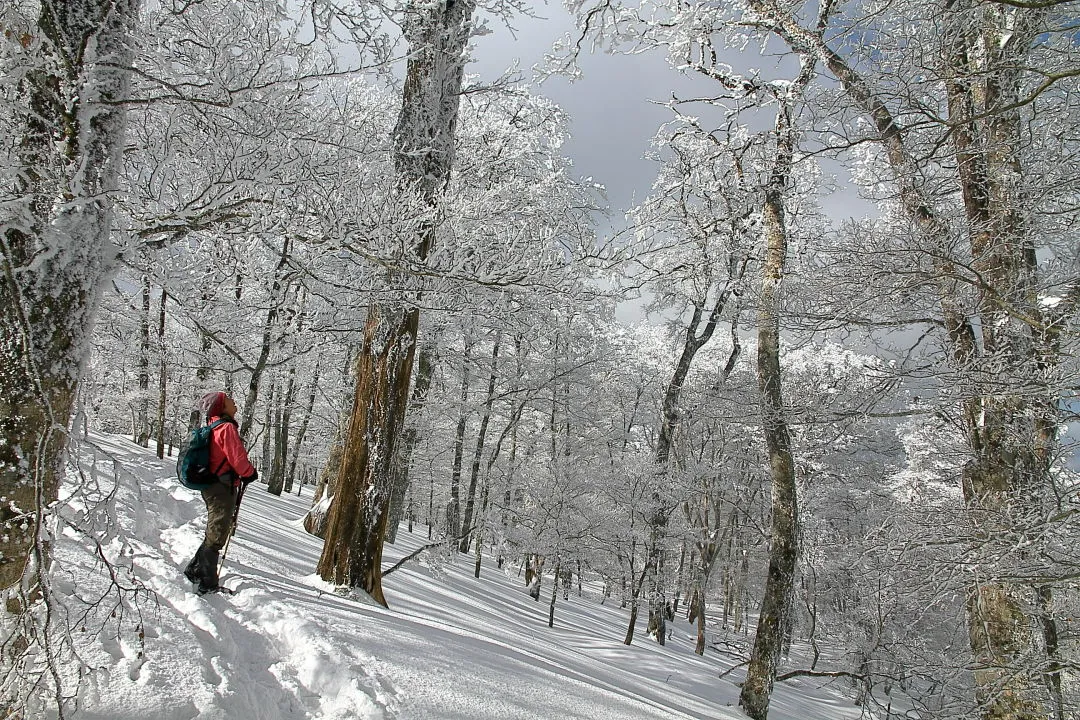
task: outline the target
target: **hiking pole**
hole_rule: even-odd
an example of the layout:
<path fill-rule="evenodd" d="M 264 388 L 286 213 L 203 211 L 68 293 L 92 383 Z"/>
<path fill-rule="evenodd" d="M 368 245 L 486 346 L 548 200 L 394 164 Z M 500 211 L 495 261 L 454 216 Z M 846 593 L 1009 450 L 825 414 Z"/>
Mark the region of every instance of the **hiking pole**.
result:
<path fill-rule="evenodd" d="M 242 499 L 246 487 L 246 483 L 241 482 L 237 492 L 236 501 L 230 531 L 221 552 L 218 567 L 218 573 L 220 574 L 232 537 L 235 533 L 237 528 L 239 512 Z"/>

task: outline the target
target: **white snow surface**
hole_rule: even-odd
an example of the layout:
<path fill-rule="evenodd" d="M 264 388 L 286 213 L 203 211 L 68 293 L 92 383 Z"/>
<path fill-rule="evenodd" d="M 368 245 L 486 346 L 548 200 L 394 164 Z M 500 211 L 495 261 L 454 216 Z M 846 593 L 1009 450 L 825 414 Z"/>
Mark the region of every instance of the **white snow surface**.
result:
<path fill-rule="evenodd" d="M 129 609 L 113 619 L 107 602 L 101 618 L 71 619 L 75 644 L 87 670 L 76 704 L 65 715 L 77 720 L 314 719 L 490 720 L 505 719 L 671 720 L 746 717 L 736 708 L 742 668 L 720 678 L 737 660 L 709 649 L 703 659 L 693 653 L 694 628 L 678 617 L 667 646 L 660 646 L 638 626 L 633 646 L 622 645 L 629 613 L 610 598 L 603 606 L 595 593 L 559 595 L 554 629 L 546 627 L 551 577 L 544 577 L 544 597 L 537 603 L 527 593 L 515 562 L 503 572 L 487 557 L 479 580 L 473 577 L 473 555 L 413 561 L 384 579 L 388 610 L 360 594 L 338 595 L 314 573 L 322 542 L 304 533 L 301 521 L 311 502 L 309 487 L 303 497 L 270 495 L 261 483 L 249 487 L 222 574 L 222 583 L 237 594 L 197 596 L 180 571 L 201 541 L 205 515 L 201 497 L 175 482 L 172 459 L 161 460 L 121 436 L 90 434 L 79 446 L 84 480 L 68 484 L 67 517 L 95 506 L 86 489 L 105 494 L 116 487 L 102 548 L 107 556 L 133 563 L 135 576 L 146 587 L 135 613 Z M 845 685 L 806 679 L 777 684 L 769 719 L 840 720 L 859 717 Z M 55 589 L 69 609 L 107 585 L 88 538 L 68 529 L 56 545 Z M 425 526 L 412 535 L 402 526 L 396 544 L 385 547 L 384 568 L 427 542 Z"/>

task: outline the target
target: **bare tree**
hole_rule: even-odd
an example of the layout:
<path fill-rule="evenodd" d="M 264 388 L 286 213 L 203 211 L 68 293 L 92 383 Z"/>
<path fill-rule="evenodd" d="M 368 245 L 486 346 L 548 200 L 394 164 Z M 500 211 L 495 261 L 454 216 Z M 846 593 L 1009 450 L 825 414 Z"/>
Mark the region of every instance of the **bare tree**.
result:
<path fill-rule="evenodd" d="M 81 0 L 66 3 L 42 2 L 38 19 L 27 31 L 24 59 L 27 66 L 17 89 L 22 134 L 14 140 L 18 172 L 13 193 L 13 212 L 0 218 L 3 253 L 3 276 L 0 285 L 0 347 L 7 360 L 0 377 L 0 490 L 8 500 L 0 514 L 4 530 L 0 548 L 0 587 L 6 594 L 8 611 L 18 611 L 32 601 L 45 560 L 41 546 L 43 513 L 56 498 L 68 424 L 102 286 L 113 269 L 117 249 L 112 240 L 112 194 L 116 188 L 125 129 L 124 101 L 128 99 L 134 23 L 138 7 L 136 0 Z"/>
<path fill-rule="evenodd" d="M 394 449 L 403 425 L 419 324 L 419 309 L 402 305 L 375 305 L 369 311 L 357 364 L 356 387 L 340 472 L 318 570 L 323 579 L 367 591 L 378 603 L 386 605 L 381 582 L 381 559 L 392 487 Z M 410 50 L 402 107 L 395 133 L 397 146 L 395 159 L 402 195 L 418 197 L 431 215 L 414 234 L 405 252 L 422 262 L 433 249 L 438 222 L 436 214 L 452 168 L 455 132 L 467 44 L 471 32 L 474 3 L 466 0 L 443 4 L 414 3 L 406 9 L 404 27 Z"/>

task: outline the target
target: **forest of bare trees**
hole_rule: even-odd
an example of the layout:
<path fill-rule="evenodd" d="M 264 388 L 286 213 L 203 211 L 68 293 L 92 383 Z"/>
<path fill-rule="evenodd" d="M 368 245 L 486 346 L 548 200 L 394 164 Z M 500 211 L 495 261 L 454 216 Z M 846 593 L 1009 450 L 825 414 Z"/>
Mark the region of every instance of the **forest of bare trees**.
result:
<path fill-rule="evenodd" d="M 481 83 L 467 70 L 477 29 L 534 10 L 520 1 L 275 2 L 269 0 L 16 0 L 0 9 L 0 248 L 0 540 L 5 716 L 18 717 L 29 655 L 50 637 L 52 511 L 71 466 L 66 448 L 74 427 L 89 425 L 171 456 L 197 419 L 192 404 L 202 391 L 222 388 L 238 399 L 240 432 L 270 493 L 311 495 L 307 529 L 325 540 L 318 575 L 388 606 L 381 551 L 402 531 L 426 534 L 427 549 L 496 560 L 549 606 L 549 625 L 572 584 L 591 583 L 630 613 L 624 643 L 665 642 L 669 623 L 692 623 L 698 650 L 735 654 L 747 669 L 738 704 L 749 717 L 765 720 L 775 682 L 812 674 L 841 677 L 867 716 L 975 720 L 1064 720 L 1080 713 L 1079 475 L 1075 452 L 1080 244 L 1076 234 L 1080 59 L 1073 2 L 992 0 L 857 0 L 815 3 L 584 0 L 564 3 L 578 25 L 548 56 L 545 73 L 572 73 L 588 49 L 666 55 L 673 82 L 653 93 L 671 116 L 656 132 L 653 191 L 629 208 L 610 208 L 595 181 L 579 177 L 565 150 L 573 118 L 522 78 Z M 810 664 L 791 661 L 794 642 L 815 648 Z M 630 301 L 645 309 L 633 323 L 617 319 Z M 639 609 L 648 614 L 647 639 L 634 634 Z"/>

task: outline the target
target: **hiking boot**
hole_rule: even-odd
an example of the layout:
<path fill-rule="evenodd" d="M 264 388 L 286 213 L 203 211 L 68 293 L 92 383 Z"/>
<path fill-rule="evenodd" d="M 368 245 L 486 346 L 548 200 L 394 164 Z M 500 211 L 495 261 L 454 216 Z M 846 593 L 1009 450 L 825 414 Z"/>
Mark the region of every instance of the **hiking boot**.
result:
<path fill-rule="evenodd" d="M 224 589 L 219 585 L 205 585 L 200 582 L 196 591 L 198 595 L 203 595 L 209 593 L 220 592 Z"/>
<path fill-rule="evenodd" d="M 218 585 L 218 570 L 219 550 L 215 547 L 203 545 L 196 555 L 194 573 L 198 579 L 200 590 L 205 591 L 217 589 Z"/>
<path fill-rule="evenodd" d="M 198 571 L 198 562 L 203 549 L 201 545 L 196 554 L 189 562 L 186 566 L 183 571 L 184 576 L 192 583 L 198 583 L 200 579 Z"/>

